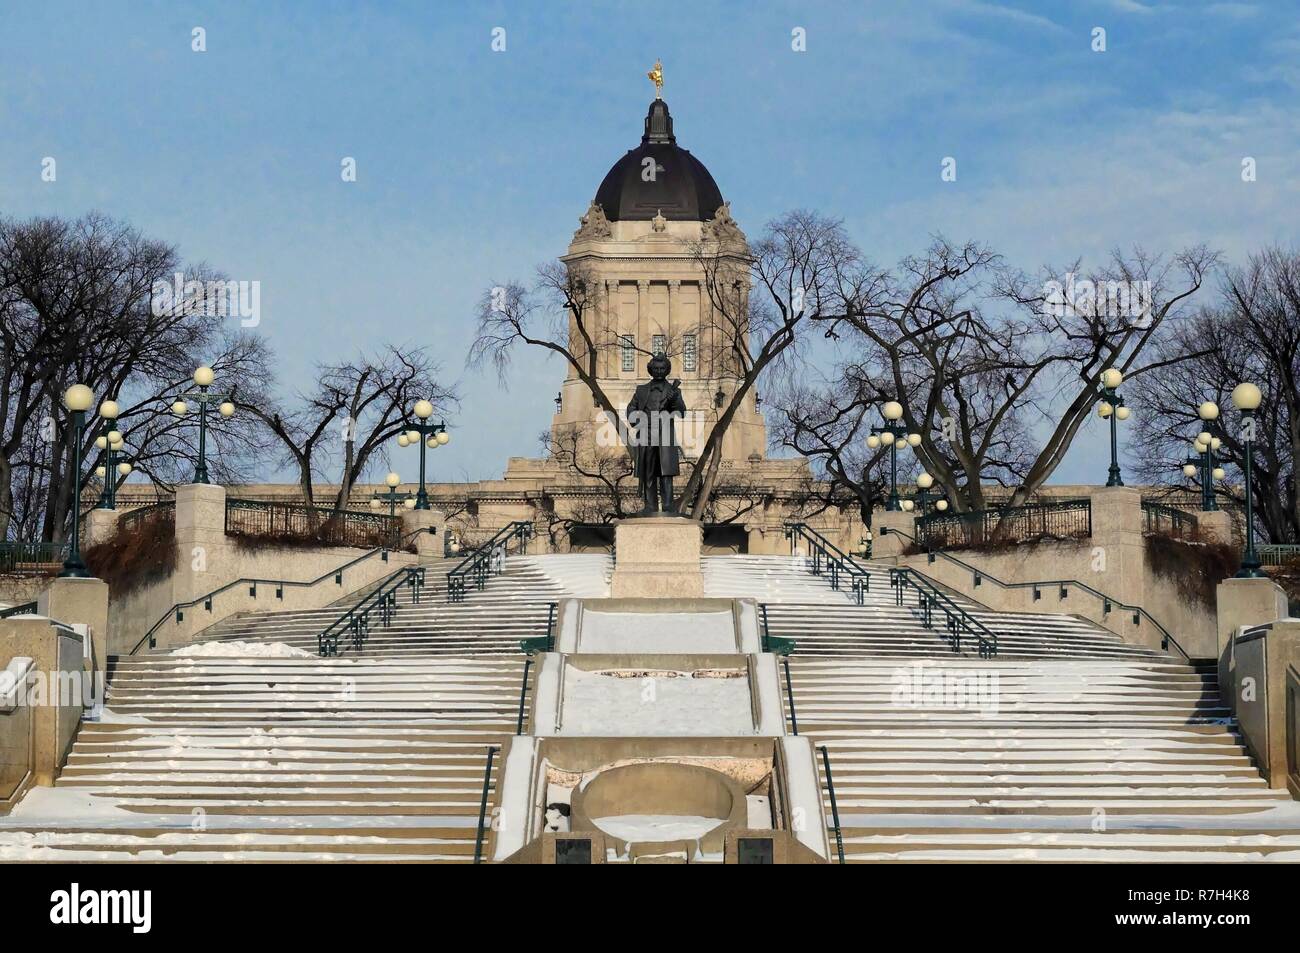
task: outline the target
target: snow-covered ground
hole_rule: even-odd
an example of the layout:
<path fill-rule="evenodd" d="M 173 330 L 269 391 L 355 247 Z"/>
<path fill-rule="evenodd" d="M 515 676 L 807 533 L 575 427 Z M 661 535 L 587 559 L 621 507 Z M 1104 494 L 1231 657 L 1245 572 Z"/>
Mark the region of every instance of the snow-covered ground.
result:
<path fill-rule="evenodd" d="M 212 641 L 197 643 L 173 650 L 169 654 L 175 656 L 206 658 L 317 658 L 316 654 L 294 647 L 282 642 L 265 643 L 241 641 Z"/>
<path fill-rule="evenodd" d="M 565 735 L 598 736 L 649 736 L 654 737 L 751 735 L 755 733 L 748 681 L 742 668 L 729 677 L 701 677 L 699 673 L 659 672 L 650 671 L 627 677 L 583 671 L 569 665 L 565 670 L 561 732 Z"/>
<path fill-rule="evenodd" d="M 583 612 L 578 651 L 584 653 L 620 653 L 691 654 L 734 653 L 738 651 L 732 613 L 728 611 L 692 613 L 677 613 L 601 612 L 588 608 Z"/>

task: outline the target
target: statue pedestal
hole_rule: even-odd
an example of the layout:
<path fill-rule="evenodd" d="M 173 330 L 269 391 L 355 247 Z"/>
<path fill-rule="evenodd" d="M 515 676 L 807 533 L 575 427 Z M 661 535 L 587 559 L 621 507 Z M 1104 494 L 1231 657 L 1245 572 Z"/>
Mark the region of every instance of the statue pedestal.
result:
<path fill-rule="evenodd" d="M 615 524 L 616 562 L 611 584 L 611 597 L 616 598 L 696 598 L 704 596 L 704 586 L 700 560 L 702 545 L 702 523 L 677 516 L 647 516 L 621 520 Z"/>

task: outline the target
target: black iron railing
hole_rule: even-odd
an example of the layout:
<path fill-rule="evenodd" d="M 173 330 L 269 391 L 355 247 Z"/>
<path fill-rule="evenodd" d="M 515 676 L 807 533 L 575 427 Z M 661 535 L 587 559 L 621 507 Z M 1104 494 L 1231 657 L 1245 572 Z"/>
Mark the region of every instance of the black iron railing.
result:
<path fill-rule="evenodd" d="M 793 522 L 785 524 L 785 534 L 791 543 L 791 555 L 798 554 L 798 545 L 801 540 L 806 544 L 810 572 L 814 575 L 827 577 L 833 590 L 839 591 L 842 584 L 850 584 L 854 600 L 861 606 L 864 600 L 864 593 L 870 591 L 870 573 L 855 563 L 853 559 L 820 533 L 803 523 Z"/>
<path fill-rule="evenodd" d="M 226 535 L 279 539 L 310 540 L 333 546 L 371 547 L 380 546 L 394 547 L 401 532 L 401 518 L 382 513 L 340 510 L 264 501 L 232 498 L 226 500 L 225 519 Z"/>
<path fill-rule="evenodd" d="M 1198 518 L 1193 514 L 1177 508 L 1151 500 L 1141 500 L 1141 506 L 1144 518 L 1144 532 L 1148 534 L 1164 535 L 1180 538 L 1186 538 L 1195 536 L 1198 524 Z"/>
<path fill-rule="evenodd" d="M 1054 540 L 1089 538 L 1092 532 L 1090 498 L 1049 501 L 1018 506 L 957 513 L 948 511 L 936 512 L 916 519 L 916 538 L 919 543 L 948 548 L 1034 541 L 1047 539 Z"/>
<path fill-rule="evenodd" d="M 894 589 L 896 605 L 903 606 L 905 602 L 904 589 L 908 587 L 915 591 L 924 627 L 928 629 L 934 628 L 936 612 L 941 612 L 945 620 L 945 628 L 952 652 L 961 652 L 963 638 L 973 638 L 976 642 L 979 656 L 986 659 L 996 656 L 998 650 L 997 635 L 923 575 L 908 567 L 890 568 L 890 585 Z"/>
<path fill-rule="evenodd" d="M 533 537 L 533 523 L 525 521 L 514 521 L 503 528 L 469 554 L 455 567 L 446 573 L 447 591 L 447 601 L 454 602 L 463 601 L 470 585 L 481 591 L 490 575 L 501 574 L 511 543 L 516 544 L 518 553 L 526 553 L 528 541 Z"/>
<path fill-rule="evenodd" d="M 1101 601 L 1104 616 L 1117 609 L 1132 613 L 1133 625 L 1139 625 L 1144 618 L 1162 634 L 1161 648 L 1167 651 L 1171 645 L 1186 659 L 1190 661 L 1192 657 L 1163 626 L 1142 607 L 1125 604 L 1094 588 L 1076 579 L 1058 579 L 1008 583 L 996 578 L 950 554 L 932 546 L 924 547 L 928 563 L 933 563 L 940 557 L 972 573 L 974 586 L 978 586 L 985 580 L 1005 589 L 1031 588 L 1035 602 L 1040 599 L 1043 590 L 1055 588 L 1061 600 L 1067 599 L 1070 590 L 1076 589 Z M 915 542 L 914 538 L 902 531 L 896 529 L 889 531 Z"/>
<path fill-rule="evenodd" d="M 64 542 L 2 542 L 0 546 L 0 574 L 19 575 L 40 575 L 58 571 L 65 557 L 68 543 Z"/>
<path fill-rule="evenodd" d="M 412 604 L 418 604 L 425 581 L 425 568 L 416 566 L 401 569 L 365 598 L 350 608 L 318 635 L 318 654 L 323 657 L 340 655 L 339 644 L 344 641 L 344 651 L 349 643 L 355 652 L 361 650 L 375 621 L 388 629 L 398 606 L 398 594 L 404 586 L 410 590 Z"/>
<path fill-rule="evenodd" d="M 1281 566 L 1294 562 L 1300 562 L 1300 544 L 1265 544 L 1257 547 L 1257 554 L 1262 566 Z"/>
<path fill-rule="evenodd" d="M 792 735 L 798 735 L 798 730 L 797 715 L 789 665 L 789 658 L 786 654 L 781 660 L 783 664 L 787 699 Z"/>
<path fill-rule="evenodd" d="M 553 652 L 555 648 L 555 627 L 558 603 L 552 602 L 548 604 L 548 615 L 545 634 L 541 636 L 527 638 L 520 641 L 520 650 L 528 655 L 539 653 Z"/>
<path fill-rule="evenodd" d="M 835 836 L 838 857 L 838 861 L 841 865 L 845 863 L 842 832 L 832 774 L 827 747 L 822 745 L 819 749 L 821 753 L 832 815 L 833 824 L 831 828 Z"/>
<path fill-rule="evenodd" d="M 533 659 L 530 653 L 525 659 L 524 669 L 522 674 L 518 706 L 516 735 L 522 735 L 526 716 L 526 704 L 528 693 L 530 673 Z"/>
<path fill-rule="evenodd" d="M 495 746 L 489 746 L 487 750 L 487 757 L 482 789 L 473 863 L 478 864 L 482 862 L 483 849 L 486 826 L 487 805 L 491 786 L 491 777 L 494 758 L 499 749 Z"/>
<path fill-rule="evenodd" d="M 761 652 L 770 653 L 782 656 L 787 656 L 793 653 L 796 647 L 795 640 L 770 634 L 767 604 L 760 604 L 759 609 L 762 629 L 761 638 Z"/>
<path fill-rule="evenodd" d="M 130 531 L 146 523 L 157 520 L 174 524 L 175 518 L 175 500 L 166 500 L 124 511 L 118 519 L 117 526 L 118 531 Z"/>

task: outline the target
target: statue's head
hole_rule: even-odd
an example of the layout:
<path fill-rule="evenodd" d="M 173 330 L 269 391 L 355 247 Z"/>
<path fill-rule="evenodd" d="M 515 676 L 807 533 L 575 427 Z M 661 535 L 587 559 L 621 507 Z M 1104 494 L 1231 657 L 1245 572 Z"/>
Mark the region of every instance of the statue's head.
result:
<path fill-rule="evenodd" d="M 648 363 L 647 369 L 651 377 L 656 380 L 664 380 L 671 371 L 672 367 L 670 360 L 665 356 L 661 354 L 655 354 Z"/>

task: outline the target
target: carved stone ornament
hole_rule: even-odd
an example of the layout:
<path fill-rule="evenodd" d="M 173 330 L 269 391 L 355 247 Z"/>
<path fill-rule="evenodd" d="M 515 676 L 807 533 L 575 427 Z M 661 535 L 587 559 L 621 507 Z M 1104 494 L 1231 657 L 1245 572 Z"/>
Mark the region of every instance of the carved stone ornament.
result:
<path fill-rule="evenodd" d="M 593 201 L 585 215 L 580 218 L 580 227 L 574 234 L 574 240 L 587 239 L 606 239 L 612 237 L 612 227 L 601 206 Z"/>
<path fill-rule="evenodd" d="M 720 242 L 745 242 L 747 238 L 732 216 L 728 202 L 718 208 L 713 218 L 703 223 L 702 229 L 705 240 L 711 239 Z"/>

